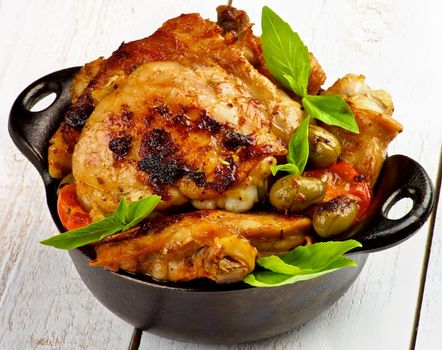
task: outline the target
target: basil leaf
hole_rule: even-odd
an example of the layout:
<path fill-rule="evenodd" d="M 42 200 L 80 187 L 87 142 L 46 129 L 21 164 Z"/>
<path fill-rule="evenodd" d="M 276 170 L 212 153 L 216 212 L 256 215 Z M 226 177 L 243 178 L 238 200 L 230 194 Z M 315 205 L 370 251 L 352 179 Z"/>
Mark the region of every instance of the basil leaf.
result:
<path fill-rule="evenodd" d="M 293 276 L 289 275 L 280 273 L 275 273 L 271 271 L 266 270 L 264 271 L 256 271 L 246 276 L 243 280 L 243 282 L 256 287 L 269 287 L 282 285 L 286 281 Z"/>
<path fill-rule="evenodd" d="M 307 48 L 300 38 L 298 34 L 292 30 L 290 26 L 268 7 L 264 6 L 262 10 L 262 34 L 261 38 L 264 56 L 267 67 L 275 79 L 276 79 L 285 87 L 293 90 L 298 96 L 305 96 L 307 92 L 308 81 L 311 71 L 310 55 Z"/>
<path fill-rule="evenodd" d="M 273 272 L 268 270 L 264 271 L 259 271 L 249 275 L 243 280 L 246 283 L 256 287 L 273 287 L 296 283 L 296 282 L 310 280 L 338 270 L 345 267 L 356 266 L 356 262 L 350 259 L 345 257 L 341 257 L 322 271 L 314 273 L 306 274 L 291 275 Z"/>
<path fill-rule="evenodd" d="M 302 269 L 294 265 L 291 265 L 285 262 L 278 256 L 273 255 L 271 256 L 263 257 L 258 259 L 257 264 L 271 271 L 289 275 L 302 274 Z"/>
<path fill-rule="evenodd" d="M 123 224 L 127 222 L 126 214 L 128 210 L 128 208 L 126 200 L 124 196 L 122 196 L 119 204 L 113 215 L 119 222 Z"/>
<path fill-rule="evenodd" d="M 245 277 L 244 282 L 257 287 L 263 287 L 278 286 L 293 283 L 300 281 L 312 279 L 348 266 L 356 266 L 356 262 L 342 255 L 351 250 L 362 245 L 354 239 L 340 242 L 323 242 L 305 246 L 298 247 L 281 257 L 274 256 L 264 257 L 257 260 L 257 264 L 266 269 L 265 270 L 257 271 Z"/>
<path fill-rule="evenodd" d="M 133 202 L 128 205 L 125 218 L 123 232 L 135 226 L 149 215 L 153 210 L 159 203 L 161 201 L 161 197 L 156 195 L 151 195 L 150 197 Z"/>
<path fill-rule="evenodd" d="M 344 241 L 336 241 L 322 242 L 306 246 L 300 246 L 286 254 L 281 259 L 283 262 L 291 266 L 296 266 L 305 272 L 310 272 L 312 271 L 317 272 L 335 261 L 348 251 L 357 247 L 361 247 L 361 244 L 355 240 L 348 240 Z M 272 269 L 270 270 L 277 272 L 283 272 L 281 271 L 276 271 Z"/>
<path fill-rule="evenodd" d="M 122 224 L 111 215 L 101 220 L 86 226 L 80 228 L 56 235 L 46 240 L 40 241 L 41 244 L 55 247 L 61 249 L 73 249 L 92 243 L 99 241 L 122 230 L 125 225 Z"/>
<path fill-rule="evenodd" d="M 276 165 L 272 165 L 270 169 L 271 169 L 272 175 L 275 176 L 278 171 L 285 171 L 291 173 L 297 174 L 297 175 L 301 173 L 295 164 L 287 163 L 286 164 Z"/>
<path fill-rule="evenodd" d="M 161 196 L 153 195 L 150 197 L 133 202 L 128 205 L 124 197 L 122 197 L 117 208 L 113 214 L 101 220 L 86 226 L 73 230 L 62 233 L 40 242 L 45 245 L 52 246 L 61 249 L 72 249 L 100 241 L 105 238 L 121 231 L 125 231 L 135 226 L 149 215 L 161 200 Z"/>
<path fill-rule="evenodd" d="M 275 175 L 279 170 L 286 171 L 291 173 L 300 174 L 303 172 L 308 160 L 309 151 L 308 134 L 308 127 L 310 118 L 308 116 L 300 125 L 290 139 L 288 147 L 287 164 L 277 165 L 271 167 L 272 174 Z"/>
<path fill-rule="evenodd" d="M 296 165 L 300 172 L 302 173 L 307 163 L 309 151 L 308 134 L 308 127 L 310 119 L 311 118 L 307 117 L 296 130 L 292 136 L 289 142 L 288 149 L 289 147 L 287 158 L 288 162 Z"/>
<path fill-rule="evenodd" d="M 303 97 L 302 102 L 303 106 L 311 117 L 318 119 L 329 125 L 334 125 L 355 133 L 359 133 L 359 129 L 352 111 L 342 97 L 335 95 L 327 95 L 313 96 L 309 95 Z"/>

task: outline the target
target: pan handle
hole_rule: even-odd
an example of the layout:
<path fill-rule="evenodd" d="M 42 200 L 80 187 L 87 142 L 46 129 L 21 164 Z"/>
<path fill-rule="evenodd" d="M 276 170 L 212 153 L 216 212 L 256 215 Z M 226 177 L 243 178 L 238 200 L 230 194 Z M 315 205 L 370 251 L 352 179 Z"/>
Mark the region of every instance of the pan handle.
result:
<path fill-rule="evenodd" d="M 71 98 L 69 89 L 74 76 L 81 67 L 74 67 L 55 72 L 45 76 L 32 83 L 20 93 L 13 105 L 10 112 L 8 127 L 10 135 L 15 144 L 19 149 L 37 169 L 46 185 L 51 181 L 48 173 L 47 156 L 48 143 L 50 138 L 59 126 L 66 109 L 70 104 Z M 51 93 L 55 93 L 56 97 L 53 103 L 48 107 L 41 111 L 35 112 L 31 111 L 32 107 L 40 100 Z"/>
<path fill-rule="evenodd" d="M 428 175 L 421 165 L 409 157 L 402 155 L 396 155 L 389 157 L 385 161 L 379 178 L 380 182 L 375 191 L 375 196 L 366 219 L 347 234 L 361 243 L 363 247 L 356 250 L 366 252 L 383 250 L 399 243 L 409 238 L 423 225 L 430 214 L 434 204 L 433 186 Z M 410 198 L 413 204 L 409 212 L 399 219 L 389 219 L 388 214 L 391 208 L 403 198 Z"/>

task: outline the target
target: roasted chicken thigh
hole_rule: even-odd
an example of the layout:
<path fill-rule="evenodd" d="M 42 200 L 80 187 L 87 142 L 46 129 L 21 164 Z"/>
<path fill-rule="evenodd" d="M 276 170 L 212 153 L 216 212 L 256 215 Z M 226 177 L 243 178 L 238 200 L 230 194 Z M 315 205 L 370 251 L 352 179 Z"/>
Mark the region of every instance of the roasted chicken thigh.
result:
<path fill-rule="evenodd" d="M 261 255 L 279 254 L 309 242 L 308 232 L 311 227 L 311 220 L 301 216 L 288 217 L 280 214 L 260 213 L 233 213 L 217 210 L 208 210 L 176 215 L 157 219 L 147 224 L 142 233 L 135 232 L 136 236 L 128 239 L 111 241 L 97 247 L 97 258 L 92 264 L 96 266 L 103 266 L 112 270 L 122 269 L 133 272 L 146 273 L 159 280 L 184 281 L 200 278 L 208 278 L 220 283 L 227 283 L 241 280 L 254 269 L 257 252 Z"/>

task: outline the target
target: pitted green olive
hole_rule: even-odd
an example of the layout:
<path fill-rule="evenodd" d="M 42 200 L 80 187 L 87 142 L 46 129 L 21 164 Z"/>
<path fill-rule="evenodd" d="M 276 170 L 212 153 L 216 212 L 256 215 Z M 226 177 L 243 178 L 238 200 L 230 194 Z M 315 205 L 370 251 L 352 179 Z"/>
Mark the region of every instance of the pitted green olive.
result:
<path fill-rule="evenodd" d="M 308 141 L 309 143 L 309 164 L 315 168 L 321 168 L 326 167 L 336 162 L 341 153 L 341 146 L 339 141 L 333 134 L 326 130 L 318 126 L 310 124 L 309 127 Z"/>
<path fill-rule="evenodd" d="M 331 200 L 322 204 L 315 208 L 312 220 L 315 231 L 323 238 L 328 238 L 339 234 L 347 230 L 353 223 L 357 215 L 359 208 L 359 206 L 356 200 L 348 196 L 339 196 Z"/>
<path fill-rule="evenodd" d="M 323 200 L 326 190 L 326 183 L 316 178 L 304 177 L 292 174 L 293 175 L 288 175 L 281 178 L 274 183 L 269 194 L 269 199 L 272 206 L 281 211 L 298 212 L 310 206 Z"/>

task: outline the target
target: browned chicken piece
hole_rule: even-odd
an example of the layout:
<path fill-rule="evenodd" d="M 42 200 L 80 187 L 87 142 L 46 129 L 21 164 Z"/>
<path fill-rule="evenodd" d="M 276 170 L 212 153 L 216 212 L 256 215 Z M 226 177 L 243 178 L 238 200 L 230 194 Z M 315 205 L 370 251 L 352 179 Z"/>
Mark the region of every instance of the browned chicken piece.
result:
<path fill-rule="evenodd" d="M 324 83 L 326 79 L 326 75 L 324 71 L 313 54 L 311 53 L 310 52 L 311 64 L 312 70 L 310 75 L 309 78 L 307 89 L 308 94 L 313 95 L 315 95 L 319 93 L 321 89 L 321 87 Z"/>
<path fill-rule="evenodd" d="M 208 278 L 219 283 L 228 283 L 240 281 L 254 269 L 257 248 L 260 255 L 279 254 L 309 241 L 307 234 L 311 226 L 310 219 L 302 217 L 289 217 L 282 215 L 269 213 L 263 214 L 239 214 L 216 210 L 208 210 L 176 215 L 153 221 L 147 232 L 126 240 L 106 243 L 96 247 L 97 258 L 91 265 L 105 267 L 111 270 L 123 269 L 132 272 L 147 274 L 158 280 L 177 281 L 186 281 L 199 278 Z"/>
<path fill-rule="evenodd" d="M 50 145 L 48 149 L 48 165 L 50 176 L 54 178 L 60 179 L 72 172 L 72 157 L 73 147 L 71 147 L 65 142 L 62 131 L 62 127 L 60 127 L 51 138 L 49 142 Z M 75 138 L 78 134 L 75 130 Z"/>
<path fill-rule="evenodd" d="M 262 51 L 261 39 L 253 34 L 252 27 L 253 26 L 246 12 L 227 5 L 222 5 L 217 7 L 217 23 L 223 30 L 223 34 L 227 40 L 230 40 L 238 46 L 243 54 L 256 69 L 276 84 L 279 84 L 272 76 L 265 66 L 265 60 Z M 319 63 L 312 53 L 310 53 L 312 70 L 308 84 L 308 93 L 314 95 L 318 93 L 322 85 L 326 79 L 326 75 Z"/>
<path fill-rule="evenodd" d="M 94 77 L 95 77 L 106 61 L 104 58 L 101 57 L 91 62 L 84 65 L 76 75 L 70 89 L 72 102 L 74 104 L 76 104 L 79 98 L 87 87 L 91 82 Z"/>
<path fill-rule="evenodd" d="M 342 150 L 341 159 L 353 165 L 357 171 L 367 179 L 372 186 L 375 184 L 386 156 L 387 146 L 402 129 L 402 125 L 397 121 L 392 118 L 393 106 L 391 97 L 385 90 L 372 90 L 365 82 L 365 76 L 349 74 L 340 79 L 323 93 L 341 95 L 350 106 L 354 114 L 360 130 L 360 134 L 354 134 L 338 127 L 324 126 L 326 128 L 337 136 L 342 146 Z"/>
<path fill-rule="evenodd" d="M 76 138 L 78 134 L 77 130 L 64 127 L 60 127 L 50 140 L 50 146 L 48 150 L 48 159 L 50 175 L 54 178 L 61 178 L 72 172 L 72 153 L 75 146 L 64 141 L 69 138 L 68 134 L 73 133 L 72 137 Z M 75 77 L 70 89 L 72 102 L 74 104 L 76 103 L 84 90 L 97 73 L 105 61 L 103 58 L 98 58 L 82 67 Z"/>
<path fill-rule="evenodd" d="M 183 62 L 155 62 L 142 65 L 129 76 L 121 87 L 101 101 L 92 114 L 83 130 L 73 155 L 73 174 L 77 182 L 77 193 L 81 202 L 94 213 L 98 212 L 109 213 L 114 211 L 122 195 L 126 195 L 129 200 L 137 200 L 155 193 L 162 196 L 162 208 L 182 204 L 189 200 L 200 201 L 218 199 L 237 185 L 245 187 L 260 185 L 270 174 L 270 166 L 274 163 L 273 156 L 286 154 L 285 148 L 271 132 L 265 116 L 265 107 L 257 102 L 242 82 L 231 77 L 218 67 Z M 238 211 L 249 210 L 258 199 L 256 194 L 251 203 Z M 227 204 L 217 201 L 217 206 L 225 208 Z"/>
<path fill-rule="evenodd" d="M 222 34 L 226 40 L 236 45 L 251 64 L 259 71 L 264 67 L 265 63 L 262 53 L 262 48 L 260 38 L 255 36 L 252 29 L 253 25 L 250 20 L 246 12 L 227 5 L 222 5 L 217 7 L 217 23 L 222 29 Z"/>

